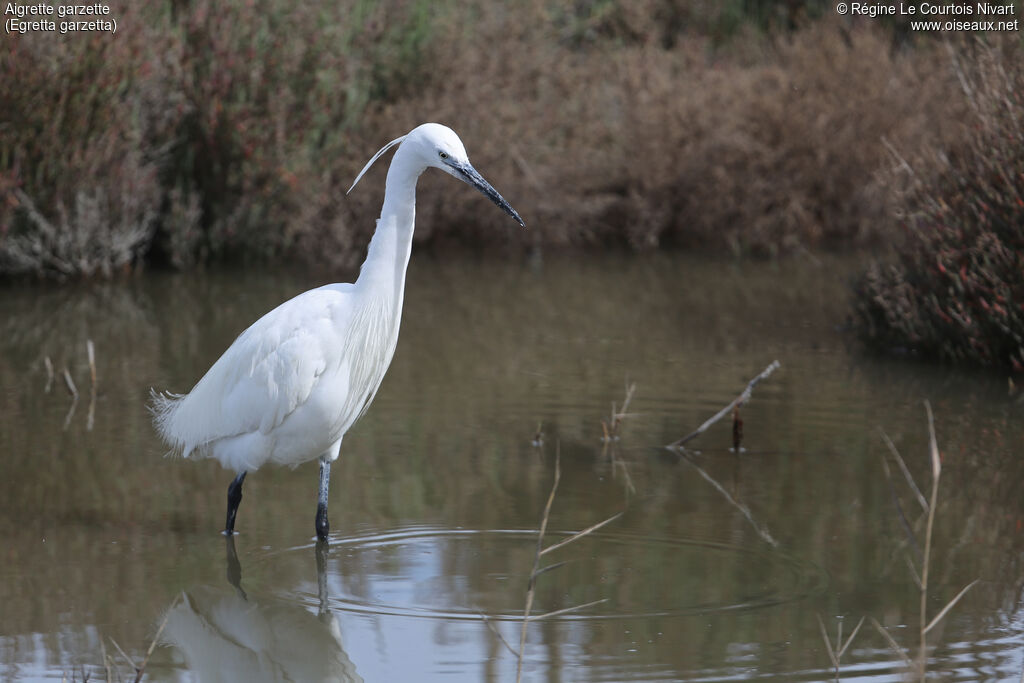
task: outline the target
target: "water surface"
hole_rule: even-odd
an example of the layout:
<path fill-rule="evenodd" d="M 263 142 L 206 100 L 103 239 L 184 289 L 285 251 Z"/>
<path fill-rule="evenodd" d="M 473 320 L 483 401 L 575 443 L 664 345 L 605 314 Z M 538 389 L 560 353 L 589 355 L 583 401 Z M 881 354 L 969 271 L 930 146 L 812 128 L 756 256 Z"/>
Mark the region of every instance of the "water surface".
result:
<path fill-rule="evenodd" d="M 347 436 L 331 482 L 332 547 L 319 554 L 313 540 L 317 467 L 260 470 L 247 479 L 233 547 L 220 536 L 229 474 L 214 463 L 165 459 L 145 407 L 150 386 L 186 392 L 243 328 L 279 302 L 326 280 L 319 272 L 254 269 L 139 276 L 116 284 L 7 286 L 0 296 L 0 680 L 105 679 L 105 653 L 117 678 L 130 670 L 114 642 L 138 663 L 166 619 L 146 671 L 149 680 L 512 680 L 537 531 L 558 460 L 562 478 L 551 509 L 546 544 L 623 511 L 616 522 L 543 558 L 565 564 L 537 578 L 533 614 L 604 600 L 589 608 L 529 624 L 523 678 L 533 681 L 826 680 L 833 672 L 818 626 L 819 615 L 834 640 L 840 620 L 847 635 L 862 616 L 874 617 L 916 658 L 920 594 L 906 560 L 920 563 L 924 517 L 890 456 L 893 483 L 885 477 L 883 431 L 891 437 L 926 495 L 930 487 L 924 399 L 932 404 L 943 465 L 930 567 L 929 616 L 972 580 L 979 582 L 929 636 L 928 668 L 944 680 L 1019 680 L 1024 659 L 1022 444 L 1022 403 L 1010 395 L 1005 378 L 863 356 L 845 334 L 847 262 L 736 263 L 681 256 L 551 258 L 515 264 L 463 255 L 444 259 L 416 254 L 411 263 L 402 332 L 393 365 L 370 412 Z M 866 624 L 842 658 L 844 679 L 900 681 L 904 666 L 877 631 Z M 732 426 L 725 420 L 694 441 L 686 458 L 664 449 L 731 401 L 751 378 L 776 359 L 782 363 L 743 410 L 743 452 L 731 453 Z M 617 441 L 604 443 L 602 425 L 632 382 L 637 386 Z M 95 343 L 98 384 L 93 401 L 85 342 Z M 81 397 L 74 406 L 61 376 L 66 367 Z M 899 510 L 921 540 L 909 545 Z M 48 388 L 47 357 L 57 374 Z"/>

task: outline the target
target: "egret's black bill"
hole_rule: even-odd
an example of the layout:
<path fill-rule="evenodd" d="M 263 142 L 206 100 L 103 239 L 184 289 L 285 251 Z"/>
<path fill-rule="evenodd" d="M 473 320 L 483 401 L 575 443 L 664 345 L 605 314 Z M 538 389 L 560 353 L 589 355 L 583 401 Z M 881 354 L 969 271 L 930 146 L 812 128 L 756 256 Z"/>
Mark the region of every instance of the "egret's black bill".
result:
<path fill-rule="evenodd" d="M 499 193 L 468 163 L 459 163 L 449 163 L 449 166 L 454 170 L 456 175 L 469 184 L 477 189 L 499 207 L 518 222 L 523 227 L 525 227 L 525 223 L 519 215 Z"/>

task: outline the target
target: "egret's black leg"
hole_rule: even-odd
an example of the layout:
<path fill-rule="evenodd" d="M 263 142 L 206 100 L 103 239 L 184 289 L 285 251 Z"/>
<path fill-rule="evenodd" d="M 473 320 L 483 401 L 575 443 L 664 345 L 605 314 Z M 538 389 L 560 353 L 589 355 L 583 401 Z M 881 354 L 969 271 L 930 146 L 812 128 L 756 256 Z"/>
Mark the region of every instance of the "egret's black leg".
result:
<path fill-rule="evenodd" d="M 328 504 L 328 496 L 331 462 L 329 458 L 325 457 L 321 457 L 320 462 L 320 470 L 318 503 L 315 523 L 316 527 L 317 538 L 321 541 L 327 541 L 329 532 L 329 526 L 327 510 Z"/>
<path fill-rule="evenodd" d="M 227 509 L 226 524 L 223 533 L 231 536 L 234 532 L 234 525 L 238 507 L 242 499 L 242 486 L 247 472 L 242 472 L 232 481 L 228 488 L 227 501 Z"/>

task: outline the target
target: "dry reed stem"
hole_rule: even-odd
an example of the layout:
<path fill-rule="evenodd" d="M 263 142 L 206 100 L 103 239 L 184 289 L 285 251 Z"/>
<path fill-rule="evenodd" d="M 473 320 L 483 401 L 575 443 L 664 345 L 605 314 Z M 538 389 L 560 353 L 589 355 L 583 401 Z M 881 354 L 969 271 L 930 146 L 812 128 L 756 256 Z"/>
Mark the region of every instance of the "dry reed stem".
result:
<path fill-rule="evenodd" d="M 620 457 L 615 443 L 606 441 L 602 447 L 602 458 L 609 460 L 612 464 L 612 469 L 613 477 L 618 477 L 618 472 L 622 471 L 627 497 L 637 493 L 629 468 L 629 464 Z"/>
<path fill-rule="evenodd" d="M 100 641 L 102 658 L 106 672 L 106 679 L 107 683 L 111 683 L 112 679 L 112 673 L 109 659 L 104 641 L 101 639 Z"/>
<path fill-rule="evenodd" d="M 540 620 L 568 613 L 576 612 L 608 601 L 607 597 L 591 602 L 559 609 L 539 615 L 529 617 L 529 621 L 533 621 Z"/>
<path fill-rule="evenodd" d="M 938 489 L 941 476 L 942 465 L 935 432 L 933 411 L 927 399 L 924 403 L 928 422 L 929 442 L 928 447 L 932 478 L 932 484 L 929 499 L 922 504 L 927 512 L 927 519 L 920 575 L 916 570 L 911 559 L 907 557 L 907 564 L 911 574 L 920 591 L 919 615 L 919 651 L 916 669 L 921 681 L 926 680 L 927 664 L 927 635 L 949 612 L 978 581 L 977 579 L 969 583 L 930 620 L 927 619 L 927 603 L 929 587 L 932 541 L 937 504 Z M 914 664 L 905 652 L 891 636 L 873 617 L 872 622 L 876 628 L 885 638 L 895 653 L 899 654 L 909 668 L 913 668 Z M 882 431 L 883 437 L 903 468 L 909 485 L 916 492 L 920 492 L 891 441 Z M 888 466 L 883 457 L 883 464 L 888 478 L 889 476 Z M 908 535 L 913 541 L 913 536 L 908 530 Z"/>
<path fill-rule="evenodd" d="M 624 476 L 627 495 L 635 494 L 635 488 L 627 463 L 620 458 L 615 444 L 620 440 L 619 430 L 624 419 L 630 416 L 628 409 L 636 390 L 636 382 L 627 384 L 624 399 L 620 410 L 613 401 L 609 419 L 601 421 L 603 434 L 601 440 L 603 445 L 602 452 L 602 457 L 606 458 L 612 462 L 613 477 L 621 470 Z"/>
<path fill-rule="evenodd" d="M 52 361 L 48 355 L 44 357 L 44 366 L 47 372 L 47 380 L 43 392 L 48 394 L 51 390 L 54 378 L 54 371 Z"/>
<path fill-rule="evenodd" d="M 740 395 L 715 415 L 706 421 L 694 431 L 686 436 L 666 446 L 669 450 L 681 450 L 685 444 L 700 435 L 730 412 L 735 407 L 742 407 L 750 398 L 754 387 L 761 381 L 769 376 L 782 365 L 776 359 L 758 375 L 751 380 Z"/>
<path fill-rule="evenodd" d="M 554 479 L 543 513 L 537 541 L 537 546 L 533 566 L 528 584 L 524 612 L 523 622 L 521 627 L 516 679 L 517 683 L 521 681 L 527 629 L 534 596 L 535 583 L 538 573 L 541 554 L 543 547 L 543 538 L 549 519 L 551 509 L 560 479 L 560 446 L 556 446 L 556 455 Z"/>
<path fill-rule="evenodd" d="M 170 610 L 168 610 L 160 626 L 156 632 L 152 641 L 141 664 L 136 670 L 136 674 L 135 683 L 139 683 L 145 671 L 146 666 L 155 648 L 161 634 L 165 627 L 170 615 Z M 175 606 L 172 603 L 172 608 Z"/>
<path fill-rule="evenodd" d="M 602 426 L 603 432 L 602 441 L 605 442 L 615 441 L 619 439 L 619 430 L 623 419 L 629 417 L 628 408 L 636 389 L 635 382 L 627 385 L 626 390 L 626 394 L 621 409 L 618 409 L 615 402 L 612 403 L 610 416 L 607 422 L 602 419 Z"/>
<path fill-rule="evenodd" d="M 926 635 L 928 587 L 931 544 L 939 482 L 941 474 L 941 461 L 939 456 L 934 428 L 933 416 L 929 402 L 925 401 L 929 432 L 929 452 L 931 456 L 932 474 L 932 486 L 929 504 L 925 540 L 924 556 L 921 572 L 920 625 L 920 643 L 919 662 L 921 679 L 925 677 L 927 639 Z"/>
<path fill-rule="evenodd" d="M 975 579 L 963 588 L 931 621 L 924 629 L 924 633 L 926 634 L 943 619 L 948 612 L 967 592 L 971 588 L 981 579 Z"/>
<path fill-rule="evenodd" d="M 560 445 L 556 445 L 556 454 L 554 480 L 544 510 L 539 529 L 533 566 L 528 584 L 519 644 L 516 679 L 517 683 L 521 682 L 528 623 L 584 609 L 606 602 L 604 599 L 551 611 L 540 615 L 531 616 L 537 578 L 547 572 L 563 566 L 564 561 L 541 567 L 540 563 L 541 557 L 552 551 L 563 547 L 588 535 L 621 517 L 625 512 L 620 512 L 601 522 L 597 523 L 545 548 L 543 542 L 550 518 L 550 514 L 561 477 L 560 466 Z"/>
<path fill-rule="evenodd" d="M 908 484 L 918 501 L 923 511 L 927 512 L 929 508 L 926 500 L 914 481 L 913 477 L 895 445 L 886 432 L 879 427 L 879 432 L 891 452 L 895 458 Z"/>
<path fill-rule="evenodd" d="M 139 669 L 135 665 L 131 658 L 127 655 L 117 642 L 111 636 L 110 640 L 117 650 L 132 669 L 137 671 Z"/>
<path fill-rule="evenodd" d="M 906 536 L 905 541 L 901 544 L 899 549 L 902 549 L 904 544 L 909 543 L 913 548 L 916 555 L 921 559 L 921 552 L 912 528 L 905 514 L 897 492 L 895 486 L 888 462 L 883 454 L 881 458 L 883 468 L 889 488 L 890 496 L 896 509 L 901 526 Z M 915 573 L 915 580 L 920 581 L 916 577 L 916 570 Z M 913 569 L 912 562 L 910 567 Z M 927 509 L 927 503 L 925 505 Z"/>
<path fill-rule="evenodd" d="M 92 431 L 94 424 L 96 399 L 97 395 L 97 375 L 95 359 L 95 350 L 93 341 L 88 339 L 86 345 L 88 361 L 90 369 L 90 376 L 91 380 L 90 391 L 90 400 L 86 427 L 87 431 Z"/>
<path fill-rule="evenodd" d="M 79 393 L 71 376 L 66 365 L 61 372 L 67 389 L 72 397 L 72 401 L 64 420 L 63 426 L 63 430 L 67 430 L 76 411 L 77 405 L 79 398 Z"/>
<path fill-rule="evenodd" d="M 873 617 L 870 617 L 871 623 L 887 642 L 891 650 L 901 658 L 908 669 L 913 667 L 913 663 L 906 654 L 901 646 L 897 643 L 883 626 Z"/>
<path fill-rule="evenodd" d="M 839 681 L 839 672 L 841 659 L 859 631 L 865 620 L 865 616 L 861 618 L 851 634 L 844 642 L 842 636 L 842 620 L 838 619 L 837 636 L 834 649 L 827 635 L 827 631 L 821 618 L 820 614 L 816 614 L 821 635 L 826 647 L 827 652 L 834 667 L 835 676 L 835 680 Z"/>
<path fill-rule="evenodd" d="M 76 402 L 79 397 L 79 393 L 66 365 L 61 372 L 67 389 L 69 393 Z"/>
<path fill-rule="evenodd" d="M 558 549 L 583 537 L 615 521 L 625 513 L 619 512 L 604 521 L 597 523 L 581 531 L 574 534 L 570 537 L 545 548 L 539 552 L 541 556 Z"/>
<path fill-rule="evenodd" d="M 97 380 L 97 376 L 95 360 L 95 350 L 93 341 L 91 339 L 87 339 L 86 345 L 88 361 L 90 369 L 91 383 L 93 393 L 95 393 Z"/>
<path fill-rule="evenodd" d="M 489 617 L 481 610 L 477 610 L 477 612 L 493 634 L 497 636 L 500 641 L 511 654 L 518 657 L 518 653 L 508 642 L 497 628 L 492 623 Z"/>

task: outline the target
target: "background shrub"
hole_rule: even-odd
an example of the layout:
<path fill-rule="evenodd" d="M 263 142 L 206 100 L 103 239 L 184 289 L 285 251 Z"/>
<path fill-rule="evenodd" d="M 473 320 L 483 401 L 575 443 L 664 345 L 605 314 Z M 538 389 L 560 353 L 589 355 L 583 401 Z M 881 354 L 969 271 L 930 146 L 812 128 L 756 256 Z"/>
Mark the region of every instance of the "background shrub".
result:
<path fill-rule="evenodd" d="M 980 49 L 974 58 L 956 63 L 963 77 L 963 91 L 970 110 L 960 144 L 947 153 L 938 149 L 918 160 L 913 168 L 905 161 L 901 171 L 909 182 L 906 199 L 910 212 L 894 263 L 872 266 L 858 282 L 856 308 L 859 332 L 868 343 L 881 349 L 902 348 L 930 357 L 1024 371 L 1024 77 L 1019 44 L 1009 44 L 1000 49 Z"/>
<path fill-rule="evenodd" d="M 460 132 L 476 164 L 528 221 L 525 232 L 481 207 L 482 198 L 424 176 L 416 238 L 419 246 L 456 243 L 514 249 L 559 246 L 698 247 L 759 254 L 857 247 L 888 239 L 896 230 L 886 172 L 891 162 L 885 142 L 902 149 L 946 142 L 964 114 L 949 56 L 932 44 L 897 49 L 890 26 L 880 21 L 839 22 L 819 0 L 696 2 L 602 0 L 447 3 L 406 0 L 321 2 L 170 0 L 160 3 L 113 3 L 119 33 L 59 37 L 44 33 L 11 36 L 0 48 L 0 110 L 10 114 L 0 130 L 0 274 L 33 273 L 62 277 L 106 273 L 143 262 L 185 267 L 204 259 L 292 257 L 344 266 L 359 262 L 381 202 L 379 182 L 344 195 L 360 167 L 380 146 L 424 121 L 441 121 Z"/>

